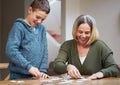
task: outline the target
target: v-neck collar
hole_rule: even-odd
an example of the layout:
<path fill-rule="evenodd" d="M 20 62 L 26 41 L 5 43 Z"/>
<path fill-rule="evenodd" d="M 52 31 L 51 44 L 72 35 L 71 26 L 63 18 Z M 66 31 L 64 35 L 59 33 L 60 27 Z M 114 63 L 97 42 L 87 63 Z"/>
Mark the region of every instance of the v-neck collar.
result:
<path fill-rule="evenodd" d="M 79 60 L 79 65 L 82 66 L 86 63 L 87 59 L 88 61 L 90 57 L 89 56 L 91 52 L 92 46 L 90 46 L 89 50 L 83 63 L 83 65 L 81 62 L 79 58 L 79 55 L 77 47 L 77 42 L 75 40 L 75 52 L 72 53 L 75 53 L 75 57 L 76 55 L 78 62 Z"/>

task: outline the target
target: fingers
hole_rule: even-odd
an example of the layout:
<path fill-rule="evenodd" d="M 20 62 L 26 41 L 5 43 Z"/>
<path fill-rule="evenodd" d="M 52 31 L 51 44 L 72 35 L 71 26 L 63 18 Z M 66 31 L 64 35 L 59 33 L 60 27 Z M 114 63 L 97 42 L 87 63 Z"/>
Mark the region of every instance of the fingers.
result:
<path fill-rule="evenodd" d="M 41 77 L 40 76 L 40 72 L 36 67 L 32 67 L 29 69 L 29 73 L 36 77 L 37 78 Z"/>
<path fill-rule="evenodd" d="M 73 78 L 77 79 L 81 77 L 81 74 L 80 74 L 78 69 L 73 65 L 69 64 L 67 68 L 68 74 Z"/>
<path fill-rule="evenodd" d="M 44 78 L 49 78 L 49 76 L 48 75 L 44 73 L 39 71 L 36 67 L 32 67 L 29 69 L 29 73 L 33 75 L 33 76 L 37 78 L 41 78 L 46 79 Z"/>
<path fill-rule="evenodd" d="M 50 78 L 50 76 L 46 74 L 41 72 L 40 77 L 41 78 L 43 79 Z"/>
<path fill-rule="evenodd" d="M 68 73 L 71 77 L 77 79 L 81 77 L 81 76 L 78 70 L 70 70 Z"/>
<path fill-rule="evenodd" d="M 99 78 L 103 78 L 103 76 L 104 76 L 102 72 L 98 72 L 94 74 L 87 78 L 90 80 L 99 79 Z"/>
<path fill-rule="evenodd" d="M 94 74 L 92 75 L 89 77 L 88 76 L 88 80 L 93 80 L 97 79 L 97 76 Z"/>

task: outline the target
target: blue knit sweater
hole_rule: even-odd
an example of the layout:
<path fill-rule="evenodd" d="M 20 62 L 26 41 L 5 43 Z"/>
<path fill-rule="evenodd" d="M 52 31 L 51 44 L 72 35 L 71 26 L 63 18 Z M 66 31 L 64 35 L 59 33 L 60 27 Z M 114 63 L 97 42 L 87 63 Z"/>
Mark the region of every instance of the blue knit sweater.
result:
<path fill-rule="evenodd" d="M 23 74 L 29 75 L 28 70 L 33 66 L 37 67 L 41 72 L 46 72 L 47 65 L 48 59 L 48 52 L 47 45 L 46 32 L 45 27 L 41 24 L 38 25 L 35 30 L 29 25 L 23 20 L 25 19 L 19 18 L 15 21 L 15 22 L 9 34 L 7 43 L 6 48 L 6 55 L 8 56 L 9 62 L 9 66 L 10 72 L 13 72 Z"/>

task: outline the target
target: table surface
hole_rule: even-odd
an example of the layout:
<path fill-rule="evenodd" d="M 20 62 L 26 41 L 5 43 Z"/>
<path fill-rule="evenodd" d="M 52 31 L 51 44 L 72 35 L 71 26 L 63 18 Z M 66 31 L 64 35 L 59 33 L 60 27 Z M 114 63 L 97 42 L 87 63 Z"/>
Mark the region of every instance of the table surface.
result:
<path fill-rule="evenodd" d="M 0 85 L 120 85 L 120 78 L 115 78 L 113 77 L 100 79 L 94 80 L 87 80 L 86 77 L 83 79 L 72 79 L 66 80 L 61 76 L 51 76 L 51 78 L 49 79 L 28 79 L 14 80 L 0 81 Z"/>

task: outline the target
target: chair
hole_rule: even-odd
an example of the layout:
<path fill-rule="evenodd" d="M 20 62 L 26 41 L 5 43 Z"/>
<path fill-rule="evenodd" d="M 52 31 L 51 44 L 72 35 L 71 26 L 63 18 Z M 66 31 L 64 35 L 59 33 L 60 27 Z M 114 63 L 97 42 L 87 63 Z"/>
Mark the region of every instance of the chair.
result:
<path fill-rule="evenodd" d="M 8 69 L 8 64 L 10 63 L 0 63 L 0 70 L 3 70 Z M 9 80 L 9 74 L 3 79 L 5 80 Z"/>

